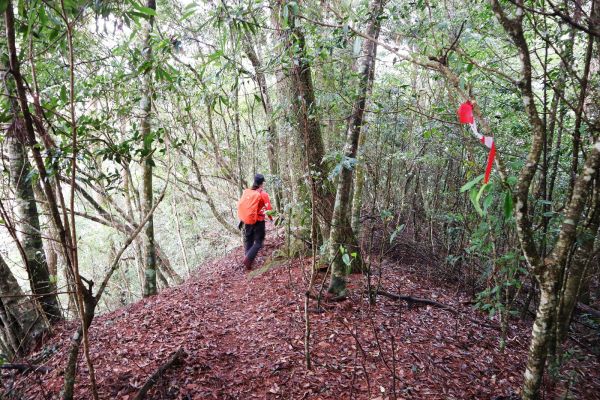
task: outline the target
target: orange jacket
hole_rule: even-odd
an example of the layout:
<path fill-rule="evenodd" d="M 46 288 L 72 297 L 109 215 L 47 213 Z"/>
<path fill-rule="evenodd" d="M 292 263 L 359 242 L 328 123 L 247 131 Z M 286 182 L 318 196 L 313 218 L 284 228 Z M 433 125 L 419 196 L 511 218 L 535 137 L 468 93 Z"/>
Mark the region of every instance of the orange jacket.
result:
<path fill-rule="evenodd" d="M 258 212 L 257 221 L 265 221 L 266 211 L 272 210 L 272 208 L 269 195 L 263 190 L 262 189 L 258 189 L 259 193 L 261 194 L 261 198 L 258 205 Z M 270 215 L 269 218 L 272 222 L 273 219 Z"/>

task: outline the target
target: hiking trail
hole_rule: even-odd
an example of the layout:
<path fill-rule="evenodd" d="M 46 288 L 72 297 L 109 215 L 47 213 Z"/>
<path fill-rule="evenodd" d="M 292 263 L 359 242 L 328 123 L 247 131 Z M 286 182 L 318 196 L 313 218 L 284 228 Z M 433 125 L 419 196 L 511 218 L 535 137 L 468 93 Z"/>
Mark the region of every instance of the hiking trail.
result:
<path fill-rule="evenodd" d="M 306 370 L 304 362 L 304 279 L 302 265 L 308 270 L 311 259 L 286 261 L 264 272 L 258 272 L 277 247 L 268 237 L 254 270 L 250 275 L 238 268 L 242 253 L 240 247 L 224 258 L 204 264 L 183 284 L 95 319 L 90 330 L 91 351 L 101 399 L 132 400 L 147 379 L 179 349 L 183 350 L 182 356 L 166 369 L 145 397 L 155 399 L 436 399 L 466 398 L 489 399 L 515 399 L 521 384 L 529 332 L 525 323 L 511 324 L 507 349 L 499 350 L 499 332 L 486 326 L 490 321 L 466 304 L 467 298 L 443 286 L 416 275 L 411 268 L 388 262 L 384 263 L 382 288 L 389 292 L 430 299 L 456 308 L 458 315 L 440 308 L 394 301 L 381 296 L 370 310 L 363 292 L 364 278 L 357 274 L 349 280 L 350 296 L 345 302 L 325 303 L 325 312 L 310 314 L 312 332 L 310 345 L 313 371 Z M 42 399 L 57 398 L 63 383 L 61 375 L 74 323 L 58 326 L 31 359 L 43 352 L 52 353 L 43 363 L 51 372 L 18 375 L 12 393 L 16 397 Z M 594 398 L 600 382 L 592 360 L 578 373 L 586 376 L 587 382 L 580 383 L 581 398 Z M 91 398 L 86 361 L 80 356 L 75 399 Z M 481 324 L 460 316 L 464 314 Z"/>

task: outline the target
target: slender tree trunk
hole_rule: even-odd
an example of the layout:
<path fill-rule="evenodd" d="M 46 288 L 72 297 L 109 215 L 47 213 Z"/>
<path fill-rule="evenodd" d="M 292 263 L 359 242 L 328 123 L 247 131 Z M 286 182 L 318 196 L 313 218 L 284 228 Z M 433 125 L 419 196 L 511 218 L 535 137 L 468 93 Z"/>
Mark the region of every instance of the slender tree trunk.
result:
<path fill-rule="evenodd" d="M 186 247 L 182 236 L 180 220 L 179 214 L 177 209 L 176 200 L 174 199 L 172 206 L 175 223 L 176 228 L 177 232 L 178 241 L 182 253 L 182 257 L 183 261 L 188 277 L 190 277 L 191 273 L 188 261 L 188 255 L 187 257 Z"/>
<path fill-rule="evenodd" d="M 360 267 L 362 263 L 360 256 L 360 251 L 356 237 L 351 227 L 350 210 L 353 166 L 344 165 L 341 170 L 336 193 L 333 215 L 329 239 L 329 252 L 332 259 L 332 275 L 328 292 L 338 295 L 344 294 L 346 284 L 345 280 L 346 268 L 339 250 L 339 246 L 344 246 L 349 253 L 356 253 L 355 263 Z M 363 44 L 363 59 L 360 71 L 360 80 L 357 99 L 354 104 L 347 130 L 344 151 L 344 164 L 356 163 L 356 157 L 360 135 L 364 120 L 364 113 L 368 97 L 372 89 L 377 48 L 376 42 L 366 39 Z M 373 38 L 378 39 L 381 24 L 380 19 L 384 6 L 385 0 L 373 0 L 370 7 L 371 18 L 369 22 L 368 35 Z"/>
<path fill-rule="evenodd" d="M 358 149 L 359 155 L 357 160 L 356 171 L 354 179 L 354 193 L 352 197 L 352 208 L 351 225 L 354 234 L 360 242 L 361 218 L 361 213 L 363 201 L 363 192 L 365 180 L 365 176 L 364 155 L 360 155 L 361 148 L 363 150 L 366 140 L 366 131 L 361 131 L 358 144 Z"/>
<path fill-rule="evenodd" d="M 236 153 L 237 174 L 238 190 L 238 194 L 240 198 L 245 187 L 245 182 L 242 164 L 241 132 L 240 121 L 239 96 L 239 79 L 240 78 L 236 77 L 235 89 L 234 94 L 234 114 L 233 123 L 235 135 Z"/>
<path fill-rule="evenodd" d="M 572 152 L 572 159 L 570 183 L 570 188 L 574 188 L 574 182 L 578 173 L 579 157 L 579 153 L 582 146 L 581 143 L 581 136 L 582 120 L 585 103 L 588 94 L 587 90 L 588 88 L 590 67 L 591 63 L 594 44 L 594 37 L 589 35 L 584 64 L 584 69 L 581 84 L 576 112 L 575 124 L 573 133 Z M 598 8 L 597 1 L 592 1 L 592 8 Z"/>
<path fill-rule="evenodd" d="M 276 119 L 273 113 L 273 109 L 268 91 L 266 79 L 262 64 L 253 44 L 252 37 L 246 33 L 244 40 L 244 48 L 247 56 L 254 68 L 255 72 L 255 80 L 259 88 L 261 101 L 267 122 L 267 152 L 269 163 L 270 173 L 275 181 L 273 187 L 275 209 L 279 211 L 281 206 L 281 191 L 279 179 L 279 143 Z"/>
<path fill-rule="evenodd" d="M 153 166 L 154 166 L 152 145 L 153 141 L 151 124 L 152 98 L 153 91 L 152 84 L 152 74 L 151 74 L 153 58 L 152 45 L 152 34 L 154 22 L 154 16 L 150 16 L 145 27 L 143 47 L 144 60 L 147 64 L 148 68 L 142 77 L 143 81 L 141 105 L 142 114 L 141 125 L 141 132 L 144 143 L 143 178 L 143 213 L 146 215 L 153 206 Z M 151 217 L 148 222 L 144 230 L 145 256 L 145 264 L 143 296 L 146 297 L 157 294 L 157 274 L 156 270 L 157 260 L 154 235 L 153 217 Z M 146 5 L 149 9 L 156 10 L 156 0 L 148 0 Z"/>
<path fill-rule="evenodd" d="M 17 96 L 19 102 L 19 106 L 25 123 L 26 141 L 28 146 L 31 150 L 44 190 L 51 212 L 51 216 L 55 222 L 58 230 L 60 241 L 67 259 L 68 268 L 71 269 L 69 245 L 70 241 L 68 233 L 61 218 L 57 203 L 41 153 L 39 144 L 36 139 L 33 124 L 33 118 L 29 110 L 24 82 L 20 70 L 20 65 L 17 54 L 15 38 L 14 15 L 12 1 L 9 1 L 6 8 L 5 15 L 5 23 L 9 57 L 10 71 L 15 80 Z"/>
<path fill-rule="evenodd" d="M 593 207 L 589 222 L 581 234 L 580 244 L 574 255 L 569 269 L 565 272 L 565 276 L 557 314 L 556 337 L 557 347 L 566 339 L 566 335 L 570 324 L 572 314 L 582 292 L 581 290 L 585 279 L 586 271 L 591 260 L 590 257 L 594 257 L 594 244 L 599 236 L 600 218 L 600 179 L 596 176 L 596 187 L 595 194 L 592 198 Z"/>
<path fill-rule="evenodd" d="M 544 372 L 550 335 L 553 325 L 554 314 L 556 310 L 557 305 L 556 301 L 557 289 L 555 284 L 557 277 L 550 274 L 551 270 L 549 268 L 548 274 L 541 278 L 540 287 L 540 299 L 532 332 L 524 380 L 523 393 L 523 399 L 535 399 L 539 398 L 539 393 Z"/>
<path fill-rule="evenodd" d="M 571 191 L 558 238 L 551 254 L 545 258 L 541 257 L 535 244 L 528 204 L 530 186 L 537 169 L 544 139 L 543 124 L 536 109 L 535 98 L 532 86 L 532 69 L 529 48 L 523 31 L 523 19 L 525 11 L 521 3 L 517 3 L 515 17 L 510 17 L 497 0 L 491 0 L 491 5 L 498 19 L 518 50 L 521 64 L 521 79 L 519 83 L 521 95 L 533 134 L 531 147 L 526 162 L 519 176 L 515 197 L 517 201 L 515 212 L 517 227 L 517 231 L 525 259 L 540 285 L 541 298 L 533 328 L 527 366 L 524 377 L 523 396 L 525 400 L 538 399 L 548 351 L 548 346 L 554 335 L 560 291 L 560 273 L 566 264 L 570 250 L 577 237 L 577 226 L 588 198 L 590 184 L 598 169 L 600 161 L 600 140 L 595 140 L 589 153 L 581 174 L 571 181 Z M 583 84 L 581 90 L 586 91 Z"/>
<path fill-rule="evenodd" d="M 206 188 L 204 184 L 200 167 L 197 161 L 189 154 L 184 151 L 183 152 L 190 161 L 192 165 L 194 171 L 198 182 L 198 187 L 199 191 L 203 194 L 210 209 L 213 215 L 218 222 L 228 231 L 237 237 L 239 235 L 239 231 L 230 223 L 226 219 L 217 208 L 216 204 L 214 202 L 212 197 Z"/>
<path fill-rule="evenodd" d="M 9 88 L 10 80 L 5 75 L 6 94 L 10 101 L 11 110 L 13 114 L 13 121 L 7 135 L 10 179 L 15 192 L 16 212 L 16 225 L 18 233 L 25 255 L 26 269 L 29 275 L 32 292 L 38 296 L 43 310 L 49 320 L 54 321 L 60 319 L 62 315 L 56 294 L 56 276 L 51 279 L 43 246 L 39 216 L 31 178 L 32 169 L 29 161 L 25 144 L 26 137 L 24 121 L 19 115 L 19 107 L 16 99 L 13 95 L 14 91 Z"/>
<path fill-rule="evenodd" d="M 64 373 L 64 384 L 61 396 L 63 400 L 70 400 L 74 398 L 74 390 L 77 373 L 77 364 L 79 352 L 83 338 L 83 333 L 88 330 L 93 320 L 97 303 L 96 299 L 92 296 L 91 292 L 85 292 L 83 301 L 84 303 L 82 320 L 80 325 L 71 338 L 67 362 Z"/>

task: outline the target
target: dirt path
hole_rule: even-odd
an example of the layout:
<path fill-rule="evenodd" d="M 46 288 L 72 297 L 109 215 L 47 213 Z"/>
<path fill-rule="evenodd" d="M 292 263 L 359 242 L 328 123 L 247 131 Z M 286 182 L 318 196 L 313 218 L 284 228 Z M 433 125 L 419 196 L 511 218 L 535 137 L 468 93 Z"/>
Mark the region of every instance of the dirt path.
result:
<path fill-rule="evenodd" d="M 527 325 L 511 326 L 508 349 L 499 351 L 498 332 L 459 318 L 446 311 L 430 307 L 407 308 L 405 304 L 382 300 L 370 309 L 361 295 L 362 279 L 358 275 L 352 278 L 352 297 L 347 301 L 330 305 L 325 313 L 311 315 L 313 332 L 311 347 L 314 369 L 308 372 L 304 366 L 303 274 L 298 260 L 288 272 L 287 266 L 279 266 L 254 278 L 237 269 L 238 250 L 227 258 L 202 266 L 194 277 L 181 286 L 163 291 L 159 295 L 98 318 L 91 328 L 91 351 L 96 369 L 101 399 L 131 399 L 147 378 L 179 348 L 183 348 L 186 354 L 183 360 L 169 369 L 148 396 L 155 399 L 350 399 L 455 399 L 459 398 L 511 399 L 520 386 L 528 334 Z M 56 398 L 62 384 L 61 369 L 65 361 L 65 351 L 70 331 L 65 327 L 48 341 L 46 348 L 55 346 L 60 350 L 46 362 L 54 370 L 46 375 L 30 374 L 16 382 L 17 394 L 24 398 Z M 430 298 L 449 304 L 484 321 L 460 302 L 460 298 L 448 290 L 418 279 L 390 264 L 384 270 L 384 287 L 389 291 Z M 593 398 L 600 384 L 592 363 L 578 372 L 587 377 L 580 398 Z M 85 363 L 80 361 L 76 399 L 91 399 Z M 275 248 L 269 244 L 262 254 L 268 256 Z"/>

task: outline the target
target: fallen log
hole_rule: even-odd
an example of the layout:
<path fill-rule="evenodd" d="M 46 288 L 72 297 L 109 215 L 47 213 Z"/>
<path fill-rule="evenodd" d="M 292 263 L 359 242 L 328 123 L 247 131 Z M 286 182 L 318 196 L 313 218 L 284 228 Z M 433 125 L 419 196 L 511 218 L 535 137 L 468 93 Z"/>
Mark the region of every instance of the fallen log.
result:
<path fill-rule="evenodd" d="M 500 327 L 494 324 L 487 323 L 471 317 L 453 307 L 433 300 L 403 295 L 399 295 L 391 293 L 386 291 L 380 290 L 374 290 L 370 292 L 396 301 L 406 301 L 409 305 L 416 304 L 423 304 L 428 305 L 448 311 L 455 315 L 459 316 L 479 325 L 487 327 L 496 330 L 501 331 Z"/>
<path fill-rule="evenodd" d="M 134 400 L 140 400 L 144 399 L 147 393 L 158 380 L 162 374 L 176 362 L 181 357 L 185 354 L 182 348 L 180 348 L 173 353 L 167 362 L 162 365 L 150 376 L 146 382 L 142 387 L 134 398 Z"/>

